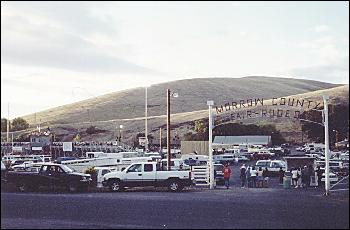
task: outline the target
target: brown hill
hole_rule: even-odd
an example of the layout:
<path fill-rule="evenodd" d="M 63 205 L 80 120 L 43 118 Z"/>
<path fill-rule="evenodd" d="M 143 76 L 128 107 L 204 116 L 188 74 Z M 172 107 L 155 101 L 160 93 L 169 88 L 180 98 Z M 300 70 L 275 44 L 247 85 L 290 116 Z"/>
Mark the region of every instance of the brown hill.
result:
<path fill-rule="evenodd" d="M 178 133 L 180 138 L 186 133 L 192 130 L 191 122 L 198 119 L 207 118 L 208 114 L 206 100 L 210 98 L 214 100 L 218 105 L 235 100 L 244 99 L 257 97 L 266 99 L 264 104 L 266 105 L 271 104 L 271 100 L 267 100 L 268 98 L 277 97 L 285 97 L 300 98 L 317 102 L 322 102 L 322 95 L 326 94 L 330 96 L 330 104 L 349 104 L 349 85 L 345 85 L 298 94 L 290 94 L 279 92 L 271 93 L 270 91 L 266 92 L 267 97 L 263 93 L 260 95 L 256 92 L 261 92 L 261 89 L 257 90 L 257 88 L 268 87 L 261 82 L 269 82 L 276 81 L 281 84 L 283 81 L 288 89 L 293 82 L 298 82 L 293 85 L 300 85 L 295 90 L 304 91 L 309 90 L 313 87 L 319 88 L 335 86 L 331 84 L 316 82 L 317 86 L 308 86 L 309 81 L 302 80 L 280 79 L 271 79 L 256 77 L 258 78 L 246 78 L 249 79 L 257 79 L 259 86 L 245 94 L 247 97 L 239 96 L 229 96 L 225 97 L 217 94 L 211 97 L 204 97 L 200 99 L 196 96 L 190 97 L 194 99 L 181 104 L 183 108 L 179 107 L 179 103 L 177 100 L 187 92 L 179 87 L 179 97 L 172 99 L 172 114 L 171 118 L 172 126 L 172 134 Z M 119 132 L 116 128 L 122 123 L 124 127 L 122 132 L 123 140 L 129 143 L 133 142 L 135 137 L 138 132 L 144 132 L 144 100 L 142 99 L 138 106 L 138 110 L 135 109 L 133 114 L 128 117 L 126 109 L 118 110 L 118 115 L 119 119 L 114 118 L 112 114 L 106 114 L 100 115 L 100 113 L 108 113 L 114 109 L 107 109 L 107 112 L 102 110 L 95 115 L 100 118 L 104 116 L 111 119 L 89 121 L 81 115 L 81 121 L 72 120 L 74 121 L 67 120 L 63 123 L 58 123 L 62 118 L 54 120 L 57 123 L 46 123 L 41 126 L 49 125 L 64 141 L 71 141 L 74 134 L 80 133 L 84 141 L 95 140 L 106 141 L 115 140 Z M 247 119 L 240 121 L 244 123 L 265 124 L 274 124 L 278 130 L 280 130 L 287 140 L 294 141 L 301 137 L 300 132 L 300 122 L 294 119 L 270 119 Z M 162 91 L 157 88 L 159 90 L 150 90 L 152 96 L 149 102 L 150 106 L 149 110 L 153 111 L 149 117 L 148 122 L 148 128 L 150 133 L 157 139 L 159 139 L 159 127 L 163 128 L 163 138 L 166 136 L 165 131 L 166 120 L 165 111 L 165 102 L 157 107 L 164 107 L 163 113 L 159 110 L 157 115 L 155 107 L 151 107 L 157 99 L 154 95 Z M 145 89 L 136 89 L 110 94 L 85 101 L 85 106 L 91 104 L 90 110 L 93 108 L 93 100 L 96 104 L 97 99 L 102 103 L 105 97 L 105 104 L 97 106 L 108 108 L 114 101 L 110 98 L 114 95 L 126 94 L 132 98 L 143 95 Z M 91 135 L 86 134 L 86 128 L 92 125 L 103 131 L 97 134 Z M 176 108 L 181 111 L 189 108 L 191 107 L 205 107 L 201 110 L 176 113 Z M 119 102 L 129 103 L 125 96 L 115 101 Z M 75 116 L 70 109 L 70 113 L 64 117 L 74 118 Z M 201 82 L 203 86 L 208 84 L 203 83 L 206 79 L 201 79 L 196 83 Z M 216 79 L 208 79 L 211 83 L 216 82 Z M 235 87 L 238 88 L 249 88 L 245 84 L 244 87 Z M 193 102 L 200 101 L 200 106 Z M 48 111 L 44 111 L 43 114 L 49 115 Z M 73 105 L 68 105 L 68 107 L 62 106 L 69 109 Z M 166 90 L 166 86 L 162 85 L 164 91 Z M 237 95 L 232 90 L 231 95 Z M 79 106 L 82 102 L 74 104 Z M 187 87 L 189 84 L 181 84 Z M 275 87 L 270 86 L 270 90 Z M 218 98 L 222 98 L 221 102 Z M 59 111 L 57 107 L 55 111 Z M 185 83 L 185 80 L 180 82 Z M 280 84 L 279 88 L 283 87 Z M 243 109 L 238 111 L 245 111 Z M 254 92 L 254 94 L 249 93 Z"/>
<path fill-rule="evenodd" d="M 339 85 L 322 82 L 307 80 L 288 78 L 260 77 L 245 77 L 241 78 L 202 78 L 176 81 L 154 85 L 148 89 L 148 116 L 157 116 L 166 114 L 166 88 L 178 92 L 179 97 L 172 99 L 171 107 L 172 113 L 179 113 L 190 112 L 205 109 L 207 108 L 206 101 L 210 99 L 218 103 L 235 100 L 259 97 L 268 98 L 312 92 L 317 90 L 328 89 Z M 78 102 L 46 110 L 35 114 L 31 114 L 23 117 L 33 126 L 36 120 L 44 124 L 70 124 L 80 122 L 88 122 L 105 121 L 129 118 L 135 118 L 144 116 L 144 108 L 145 88 L 135 88 L 104 95 Z"/>

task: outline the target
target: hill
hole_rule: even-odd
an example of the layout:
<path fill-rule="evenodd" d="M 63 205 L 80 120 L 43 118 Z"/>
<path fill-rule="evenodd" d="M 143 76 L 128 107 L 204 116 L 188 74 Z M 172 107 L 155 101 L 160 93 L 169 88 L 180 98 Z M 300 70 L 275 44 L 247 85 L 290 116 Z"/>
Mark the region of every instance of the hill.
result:
<path fill-rule="evenodd" d="M 288 78 L 262 77 L 245 77 L 241 78 L 202 78 L 182 80 L 153 85 L 148 90 L 148 116 L 158 116 L 166 113 L 166 89 L 170 89 L 179 94 L 179 98 L 172 98 L 171 103 L 171 113 L 179 113 L 190 112 L 205 109 L 207 108 L 206 101 L 213 100 L 218 103 L 223 103 L 227 101 L 260 97 L 266 98 L 279 97 L 316 91 L 317 90 L 328 89 L 339 85 L 322 82 L 308 80 Z M 50 125 L 57 124 L 70 124 L 80 122 L 92 122 L 105 121 L 129 118 L 135 118 L 144 116 L 145 92 L 145 88 L 136 88 L 127 90 L 111 93 L 82 101 L 50 109 L 23 117 L 32 125 L 37 121 L 41 120 L 41 123 Z"/>
<path fill-rule="evenodd" d="M 240 82 L 241 85 L 236 86 L 221 84 L 219 79 L 196 79 L 173 82 L 152 86 L 149 95 L 151 98 L 149 100 L 149 111 L 152 111 L 148 118 L 148 127 L 149 131 L 155 138 L 159 140 L 159 128 L 163 129 L 163 133 L 162 137 L 165 138 L 166 118 L 165 112 L 166 108 L 165 95 L 158 107 L 154 106 L 156 101 L 160 99 L 161 91 L 166 92 L 166 87 L 178 89 L 180 96 L 172 99 L 172 114 L 171 118 L 172 128 L 172 137 L 176 133 L 181 137 L 189 131 L 193 132 L 192 121 L 200 119 L 208 119 L 208 113 L 206 103 L 207 99 L 212 99 L 218 104 L 222 104 L 231 100 L 237 100 L 257 97 L 266 99 L 264 105 L 271 104 L 271 100 L 267 100 L 268 98 L 277 97 L 286 97 L 301 98 L 321 103 L 323 93 L 330 96 L 330 104 L 349 104 L 349 85 L 340 86 L 326 83 L 294 79 L 267 78 L 265 77 L 249 77 L 240 79 L 233 79 L 233 82 Z M 130 143 L 134 142 L 137 132 L 144 132 L 144 100 L 139 101 L 133 112 L 128 116 L 127 107 L 121 110 L 116 110 L 114 104 L 132 103 L 129 100 L 144 96 L 144 88 L 138 88 L 136 89 L 113 93 L 69 105 L 60 107 L 70 112 L 63 116 L 68 118 L 66 120 L 58 115 L 62 112 L 58 107 L 51 111 L 58 113 L 57 118 L 53 115 L 49 120 L 53 123 L 47 123 L 42 125 L 43 129 L 48 124 L 62 141 L 71 141 L 74 135 L 79 133 L 84 141 L 96 140 L 103 141 L 115 140 L 119 133 L 118 127 L 121 123 L 124 127 L 122 133 L 123 141 Z M 283 119 L 276 118 L 272 119 L 246 119 L 239 122 L 253 124 L 274 124 L 279 131 L 290 141 L 297 140 L 300 138 L 300 122 L 294 119 Z M 84 117 L 83 113 L 80 109 L 80 120 L 75 120 L 79 114 L 73 114 L 74 111 L 72 106 L 81 106 L 82 103 L 90 109 L 96 112 L 96 118 L 100 118 L 89 121 L 88 116 Z M 191 100 L 185 100 L 180 98 L 187 92 L 189 96 L 190 85 L 198 84 L 202 87 L 194 87 L 194 91 L 206 94 L 201 97 L 192 93 Z M 86 128 L 92 125 L 103 131 L 92 135 L 86 134 Z M 94 103 L 101 108 L 106 108 L 107 111 L 101 110 L 94 110 Z M 42 116 L 50 116 L 49 111 L 42 111 Z M 304 93 L 287 94 L 293 91 L 303 91 Z M 197 110 L 185 111 L 191 108 L 202 108 Z M 206 90 L 213 92 L 211 98 Z M 125 95 L 119 98 L 114 98 L 116 95 Z M 243 111 L 247 109 L 244 108 L 238 111 Z M 219 84 L 219 86 L 215 88 L 215 84 Z M 221 82 L 227 80 L 225 77 Z M 242 95 L 237 96 L 240 91 Z M 215 89 L 215 94 L 211 89 Z M 103 120 L 102 117 L 108 118 Z M 126 94 L 130 98 L 125 97 Z M 245 89 L 247 92 L 243 93 Z"/>

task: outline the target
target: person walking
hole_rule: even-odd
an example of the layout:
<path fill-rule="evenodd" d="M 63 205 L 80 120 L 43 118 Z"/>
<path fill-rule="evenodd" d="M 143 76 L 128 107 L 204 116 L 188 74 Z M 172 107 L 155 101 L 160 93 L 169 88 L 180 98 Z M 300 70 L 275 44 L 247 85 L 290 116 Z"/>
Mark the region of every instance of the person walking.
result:
<path fill-rule="evenodd" d="M 225 185 L 228 190 L 229 187 L 229 181 L 231 173 L 231 169 L 229 168 L 227 162 L 224 167 L 224 171 L 223 169 L 224 175 Z"/>
<path fill-rule="evenodd" d="M 251 170 L 250 171 L 251 177 L 252 187 L 254 188 L 256 187 L 256 183 L 257 171 L 254 166 L 253 166 Z"/>
<path fill-rule="evenodd" d="M 243 164 L 240 169 L 240 175 L 241 183 L 241 187 L 244 188 L 246 180 L 246 169 L 245 164 Z"/>

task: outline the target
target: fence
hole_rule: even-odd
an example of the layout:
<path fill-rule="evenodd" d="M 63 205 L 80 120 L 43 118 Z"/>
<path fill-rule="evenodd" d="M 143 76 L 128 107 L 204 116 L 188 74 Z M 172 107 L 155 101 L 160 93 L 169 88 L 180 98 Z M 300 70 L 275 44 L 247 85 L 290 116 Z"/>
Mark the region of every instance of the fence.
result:
<path fill-rule="evenodd" d="M 195 180 L 195 185 L 197 186 L 201 186 L 205 187 L 209 186 L 210 181 L 209 172 L 209 166 L 207 165 L 203 165 L 199 166 L 192 166 L 191 169 L 193 177 Z"/>

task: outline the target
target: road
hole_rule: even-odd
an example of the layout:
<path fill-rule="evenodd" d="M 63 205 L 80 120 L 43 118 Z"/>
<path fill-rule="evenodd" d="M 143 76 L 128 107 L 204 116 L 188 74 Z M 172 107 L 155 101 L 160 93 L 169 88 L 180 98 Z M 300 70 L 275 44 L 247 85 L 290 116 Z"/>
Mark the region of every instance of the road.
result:
<path fill-rule="evenodd" d="M 158 228 L 213 228 L 217 229 L 232 228 L 349 228 L 349 203 L 348 194 L 335 194 L 329 197 L 322 196 L 319 190 L 304 190 L 292 189 L 288 190 L 271 188 L 245 188 L 231 187 L 230 189 L 220 188 L 212 191 L 205 189 L 189 189 L 179 193 L 172 193 L 163 191 L 145 190 L 138 190 L 115 193 L 104 192 L 96 193 L 65 194 L 43 193 L 1 193 L 1 228 L 77 228 L 82 229 L 101 228 L 146 228 L 151 229 Z"/>

